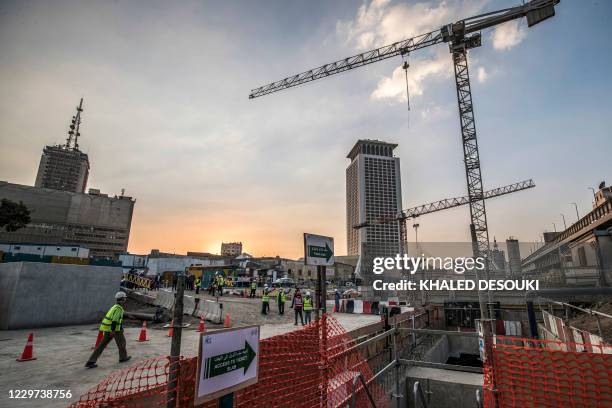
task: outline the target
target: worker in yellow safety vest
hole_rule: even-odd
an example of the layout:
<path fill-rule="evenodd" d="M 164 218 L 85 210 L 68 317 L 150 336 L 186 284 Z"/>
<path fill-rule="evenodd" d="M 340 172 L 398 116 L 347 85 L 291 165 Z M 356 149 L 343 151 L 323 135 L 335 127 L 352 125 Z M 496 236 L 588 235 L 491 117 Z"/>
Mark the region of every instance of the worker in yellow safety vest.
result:
<path fill-rule="evenodd" d="M 285 292 L 283 288 L 279 288 L 278 291 L 276 298 L 278 309 L 279 315 L 284 315 L 284 308 L 286 300 L 286 296 Z"/>
<path fill-rule="evenodd" d="M 256 291 L 257 287 L 257 283 L 255 279 L 253 279 L 252 283 L 251 281 L 250 292 L 250 298 L 255 298 Z"/>
<path fill-rule="evenodd" d="M 97 367 L 96 361 L 113 338 L 115 339 L 119 352 L 119 363 L 125 362 L 131 359 L 127 354 L 125 337 L 123 331 L 123 320 L 124 310 L 122 305 L 126 303 L 127 297 L 125 292 L 120 291 L 115 294 L 116 304 L 111 307 L 105 316 L 100 326 L 99 331 L 103 332 L 103 337 L 100 343 L 95 349 L 85 365 L 88 369 Z"/>
<path fill-rule="evenodd" d="M 269 301 L 270 299 L 268 285 L 264 285 L 264 291 L 262 297 L 262 314 L 266 315 L 269 310 Z"/>
<path fill-rule="evenodd" d="M 313 298 L 312 300 L 310 291 L 306 291 L 306 293 L 303 304 L 303 308 L 305 315 L 305 324 L 307 324 L 311 322 L 311 315 L 313 308 Z"/>

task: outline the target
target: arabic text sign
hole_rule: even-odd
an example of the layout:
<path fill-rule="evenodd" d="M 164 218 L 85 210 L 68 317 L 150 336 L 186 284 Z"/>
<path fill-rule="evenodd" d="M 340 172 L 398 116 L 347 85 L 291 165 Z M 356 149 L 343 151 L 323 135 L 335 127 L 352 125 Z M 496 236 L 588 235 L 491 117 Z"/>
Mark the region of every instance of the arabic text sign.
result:
<path fill-rule="evenodd" d="M 198 370 L 196 396 L 196 405 L 209 400 L 214 399 L 248 386 L 257 382 L 258 376 L 259 336 L 259 326 L 248 326 L 201 333 L 198 361 Z"/>

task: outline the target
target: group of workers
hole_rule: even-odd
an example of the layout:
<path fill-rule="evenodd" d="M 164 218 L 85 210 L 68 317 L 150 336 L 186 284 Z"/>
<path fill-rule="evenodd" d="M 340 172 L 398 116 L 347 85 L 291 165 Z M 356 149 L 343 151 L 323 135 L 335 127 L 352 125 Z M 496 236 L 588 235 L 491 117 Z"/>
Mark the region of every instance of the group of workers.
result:
<path fill-rule="evenodd" d="M 302 325 L 310 323 L 312 319 L 312 312 L 314 303 L 310 291 L 307 289 L 303 297 L 301 290 L 296 287 L 290 306 L 294 311 L 295 317 L 294 325 L 298 325 L 298 317 Z M 287 294 L 283 288 L 279 288 L 271 291 L 267 284 L 264 287 L 262 297 L 262 309 L 261 313 L 265 315 L 270 311 L 270 301 L 271 297 L 274 299 L 277 305 L 279 315 L 284 315 L 284 310 L 287 299 Z M 252 282 L 250 297 L 254 297 L 254 293 L 256 289 L 256 283 Z"/>

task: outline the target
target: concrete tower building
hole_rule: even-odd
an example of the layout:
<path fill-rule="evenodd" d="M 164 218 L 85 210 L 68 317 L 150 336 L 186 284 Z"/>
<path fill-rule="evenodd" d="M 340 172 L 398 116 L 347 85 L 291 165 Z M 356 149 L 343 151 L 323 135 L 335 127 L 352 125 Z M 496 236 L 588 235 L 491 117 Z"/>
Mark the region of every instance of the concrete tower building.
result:
<path fill-rule="evenodd" d="M 80 134 L 80 127 L 83 98 L 77 108 L 77 113 L 72 118 L 67 140 L 65 145 L 46 146 L 43 150 L 35 183 L 35 187 L 67 191 L 79 193 L 85 193 L 90 166 L 89 164 L 88 155 L 79 150 L 78 141 Z"/>
<path fill-rule="evenodd" d="M 393 222 L 388 224 L 372 225 L 366 228 L 354 229 L 355 225 L 366 223 L 374 223 L 381 217 L 396 214 L 402 209 L 401 178 L 399 158 L 393 156 L 393 151 L 398 145 L 375 140 L 359 140 L 347 156 L 351 161 L 346 171 L 347 240 L 347 247 L 348 255 L 361 255 L 361 260 L 359 273 L 364 281 L 364 286 L 371 288 L 371 282 L 375 275 L 372 274 L 373 257 L 393 257 L 400 252 L 400 236 L 397 223 Z"/>
<path fill-rule="evenodd" d="M 522 274 L 522 266 L 520 253 L 519 242 L 516 238 L 511 237 L 506 240 L 506 245 L 508 253 L 508 265 L 509 269 L 508 272 L 510 277 L 520 277 Z"/>

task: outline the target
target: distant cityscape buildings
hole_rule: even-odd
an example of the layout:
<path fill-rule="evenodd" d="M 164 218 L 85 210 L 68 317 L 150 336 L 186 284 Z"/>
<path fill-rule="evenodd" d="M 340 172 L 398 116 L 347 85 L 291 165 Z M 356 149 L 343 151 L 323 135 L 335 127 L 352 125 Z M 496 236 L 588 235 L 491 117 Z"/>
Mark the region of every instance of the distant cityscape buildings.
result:
<path fill-rule="evenodd" d="M 232 242 L 228 243 L 222 243 L 221 246 L 221 255 L 224 256 L 235 257 L 239 256 L 242 252 L 242 243 L 240 242 Z"/>

